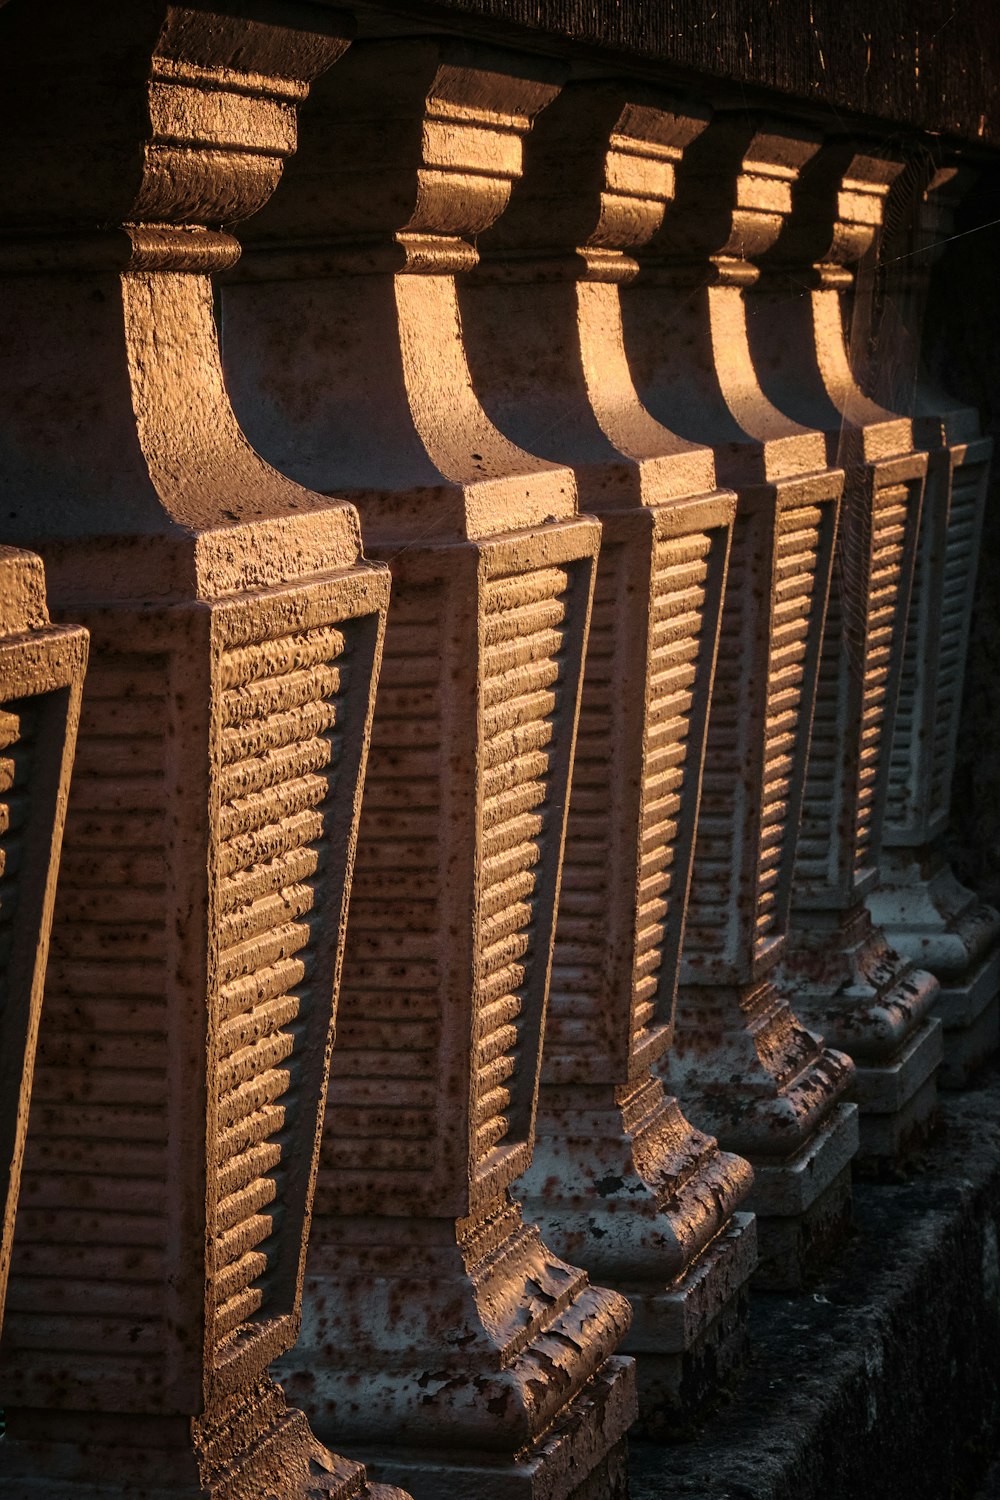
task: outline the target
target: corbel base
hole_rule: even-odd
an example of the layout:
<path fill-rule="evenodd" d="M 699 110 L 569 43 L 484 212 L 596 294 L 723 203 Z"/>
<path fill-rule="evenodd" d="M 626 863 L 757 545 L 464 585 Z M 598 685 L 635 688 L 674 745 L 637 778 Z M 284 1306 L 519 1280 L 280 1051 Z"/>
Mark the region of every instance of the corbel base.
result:
<path fill-rule="evenodd" d="M 556 1258 L 506 1195 L 471 1226 L 450 1220 L 318 1216 L 316 1272 L 305 1279 L 302 1336 L 276 1367 L 288 1392 L 324 1441 L 331 1434 L 353 1454 L 368 1453 L 380 1475 L 407 1484 L 416 1471 L 417 1496 L 479 1496 L 478 1469 L 498 1474 L 484 1495 L 566 1500 L 588 1472 L 622 1436 L 634 1416 L 634 1377 L 629 1360 L 627 1383 L 591 1401 L 595 1378 L 614 1373 L 613 1357 L 629 1326 L 632 1312 L 623 1295 L 591 1284 L 584 1272 Z M 552 1454 L 547 1445 L 555 1432 L 565 1436 Z"/>
<path fill-rule="evenodd" d="M 370 1454 L 365 1464 L 378 1479 L 389 1484 L 404 1484 L 414 1500 L 557 1500 L 628 1500 L 625 1434 L 637 1415 L 635 1368 L 633 1360 L 616 1356 L 608 1358 L 542 1439 L 515 1457 L 478 1450 L 475 1462 L 464 1461 L 459 1455 L 421 1449 L 393 1451 L 381 1446 Z"/>
<path fill-rule="evenodd" d="M 939 1086 L 948 1089 L 965 1089 L 973 1075 L 1000 1047 L 1000 945 L 993 950 L 964 983 L 943 985 L 934 1012 L 943 1024 L 943 1061 L 938 1076 Z"/>
<path fill-rule="evenodd" d="M 9 1430 L 0 1448 L 0 1489 L 8 1500 L 120 1500 L 124 1494 L 139 1500 L 410 1500 L 405 1490 L 367 1483 L 363 1466 L 332 1453 L 315 1438 L 303 1413 L 286 1405 L 281 1388 L 268 1381 L 248 1399 L 239 1399 L 212 1426 L 186 1419 L 122 1414 L 113 1420 L 98 1413 L 9 1411 Z M 54 1427 L 58 1437 L 47 1436 Z"/>
<path fill-rule="evenodd" d="M 882 850 L 879 885 L 865 899 L 875 925 L 881 928 L 893 949 L 934 974 L 943 983 L 964 984 L 1000 942 L 1000 912 L 962 885 L 949 864 L 939 843 L 917 848 L 892 847 Z"/>
<path fill-rule="evenodd" d="M 623 1287 L 634 1311 L 632 1328 L 621 1348 L 636 1358 L 640 1428 L 655 1436 L 693 1418 L 719 1386 L 742 1368 L 747 1355 L 749 1284 L 757 1263 L 757 1223 L 752 1213 L 737 1212 L 675 1284 L 657 1293 Z"/>
<path fill-rule="evenodd" d="M 682 986 L 678 1000 L 678 1025 L 669 1062 L 669 1087 L 679 1094 L 687 1114 L 715 1136 L 724 1150 L 737 1152 L 753 1166 L 754 1183 L 742 1207 L 757 1214 L 761 1261 L 768 1259 L 767 1220 L 799 1219 L 850 1162 L 857 1144 L 856 1111 L 845 1105 L 854 1077 L 854 1065 L 847 1055 L 831 1047 L 793 1011 L 777 986 L 766 977 L 740 986 Z M 704 1057 L 705 1037 L 710 1042 L 722 1032 L 722 1040 Z M 803 1272 L 796 1272 L 790 1285 L 799 1286 Z M 814 1237 L 807 1233 L 803 1247 Z"/>
<path fill-rule="evenodd" d="M 880 886 L 867 898 L 867 908 L 895 951 L 932 972 L 942 985 L 933 1012 L 944 1024 L 944 1058 L 938 1080 L 942 1087 L 964 1089 L 972 1075 L 1000 1046 L 1000 914 L 959 882 L 938 844 L 920 848 L 893 847 L 883 851 Z"/>
<path fill-rule="evenodd" d="M 860 1109 L 860 1142 L 857 1161 L 867 1171 L 882 1172 L 891 1160 L 919 1148 L 934 1124 L 936 1104 L 936 1071 L 942 1059 L 940 1025 L 931 1018 L 940 990 L 936 977 L 893 949 L 863 903 L 857 902 L 845 911 L 821 909 L 796 913 L 791 944 L 782 962 L 781 984 L 799 1016 L 831 1044 L 852 1056 L 857 1069 L 853 1095 Z"/>
<path fill-rule="evenodd" d="M 859 1148 L 858 1108 L 854 1103 L 840 1103 L 834 1109 L 803 1148 L 785 1163 L 754 1162 L 755 1183 L 747 1202 L 757 1216 L 760 1255 L 754 1285 L 765 1289 L 791 1291 L 806 1285 L 843 1241 L 851 1226 L 851 1163 Z"/>
<path fill-rule="evenodd" d="M 861 1111 L 858 1165 L 868 1175 L 891 1173 L 895 1164 L 922 1146 L 935 1127 L 937 1115 L 937 1073 L 943 1054 L 941 1022 L 933 1016 L 908 1038 L 893 1059 L 878 1065 L 859 1065 L 856 1073 L 855 1096 Z"/>
<path fill-rule="evenodd" d="M 756 1262 L 756 1234 L 752 1215 L 734 1212 L 748 1193 L 753 1177 L 747 1161 L 719 1149 L 714 1139 L 691 1126 L 674 1097 L 666 1095 L 660 1079 L 647 1079 L 618 1103 L 594 1098 L 587 1109 L 587 1088 L 542 1088 L 534 1158 L 519 1187 L 524 1212 L 563 1259 L 584 1266 L 594 1283 L 613 1287 L 627 1298 L 633 1310 L 632 1328 L 620 1348 L 639 1359 L 640 1410 L 645 1419 L 662 1406 L 693 1414 L 712 1384 L 714 1369 L 730 1369 L 737 1358 L 722 1349 L 731 1328 L 745 1324 L 746 1285 Z M 731 1297 L 736 1303 L 731 1317 L 725 1305 Z"/>

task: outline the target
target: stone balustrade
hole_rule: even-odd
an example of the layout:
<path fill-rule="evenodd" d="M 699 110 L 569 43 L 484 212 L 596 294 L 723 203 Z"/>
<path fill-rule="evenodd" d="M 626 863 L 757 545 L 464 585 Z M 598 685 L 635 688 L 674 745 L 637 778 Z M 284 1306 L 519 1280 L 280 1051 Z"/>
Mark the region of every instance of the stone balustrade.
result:
<path fill-rule="evenodd" d="M 978 414 L 954 400 L 929 377 L 920 358 L 920 332 L 931 268 L 953 231 L 956 207 L 975 182 L 969 167 L 915 165 L 916 181 L 901 181 L 895 231 L 885 246 L 885 275 L 894 318 L 890 323 L 894 354 L 890 370 L 876 369 L 890 398 L 912 413 L 915 441 L 928 452 L 928 470 L 901 669 L 900 702 L 893 733 L 879 883 L 865 899 L 875 921 L 880 923 L 893 947 L 931 971 L 941 983 L 934 1011 L 943 1025 L 944 1060 L 938 1076 L 942 1086 L 963 1087 L 979 1063 L 996 1051 L 1000 1033 L 1000 914 L 959 883 L 942 848 L 948 823 L 970 623 L 992 445 L 981 433 Z"/>
<path fill-rule="evenodd" d="M 87 626 L 92 644 L 69 804 L 0 1361 L 6 1431 L 0 1458 L 5 1493 L 287 1494 L 362 1494 L 363 1471 L 325 1449 L 267 1372 L 298 1334 L 304 1258 L 362 779 L 389 586 L 387 571 L 362 560 L 356 511 L 296 486 L 251 451 L 229 407 L 218 356 L 210 275 L 239 251 L 218 225 L 252 210 L 271 192 L 294 145 L 295 109 L 312 78 L 346 47 L 338 17 L 313 17 L 310 31 L 169 5 L 147 4 L 95 15 L 84 36 L 61 9 L 63 53 L 50 45 L 56 11 L 11 10 L 6 108 L 49 113 L 34 137 L 33 176 L 4 199 L 3 297 L 8 321 L 2 375 L 11 401 L 2 439 L 8 535 L 43 558 L 52 613 Z M 86 118 L 113 132 L 113 150 L 90 160 L 102 141 L 79 134 Z"/>
<path fill-rule="evenodd" d="M 0 1353 L 0 1484 L 12 1500 L 195 1499 L 626 1500 L 628 1431 L 683 1424 L 744 1361 L 751 1287 L 798 1289 L 840 1248 L 851 1225 L 851 1169 L 891 1173 L 934 1128 L 937 1080 L 960 1087 L 998 1042 L 1000 917 L 957 883 L 942 853 L 990 447 L 973 414 L 932 385 L 916 358 L 929 262 L 975 172 L 844 120 L 827 132 L 780 98 L 743 104 L 718 87 L 665 81 L 384 11 L 279 0 L 135 0 L 84 13 L 72 0 L 13 0 L 0 17 L 3 104 L 0 607 L 0 1311 L 10 1268 Z M 881 341 L 861 337 L 882 266 Z"/>
<path fill-rule="evenodd" d="M 47 611 L 44 571 L 39 558 L 16 548 L 0 547 L 0 844 L 0 1200 L 0 1328 L 2 1324 L 28 1119 L 31 1087 L 59 861 L 88 648 L 87 633 L 79 626 L 52 625 Z"/>
<path fill-rule="evenodd" d="M 756 360 L 772 393 L 818 427 L 847 474 L 820 671 L 802 818 L 792 885 L 792 940 L 782 966 L 783 983 L 809 1020 L 851 1055 L 858 1067 L 855 1091 L 861 1115 L 860 1156 L 871 1164 L 891 1163 L 923 1138 L 936 1106 L 935 1072 L 941 1056 L 940 1024 L 928 1016 L 939 989 L 933 977 L 890 948 L 863 903 L 877 882 L 909 598 L 920 523 L 927 454 L 915 450 L 912 422 L 875 404 L 856 384 L 845 339 L 855 266 L 880 221 L 881 204 L 901 164 L 860 152 L 852 141 L 828 143 L 803 175 L 786 231 L 773 246 L 755 320 Z"/>

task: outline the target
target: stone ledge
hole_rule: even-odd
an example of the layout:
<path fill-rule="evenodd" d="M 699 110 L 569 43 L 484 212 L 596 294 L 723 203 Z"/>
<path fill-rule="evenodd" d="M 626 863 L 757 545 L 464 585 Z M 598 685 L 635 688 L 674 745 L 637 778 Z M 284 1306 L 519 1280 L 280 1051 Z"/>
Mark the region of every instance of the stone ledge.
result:
<path fill-rule="evenodd" d="M 846 109 L 891 122 L 908 121 L 922 130 L 951 132 L 974 143 L 996 145 L 1000 136 L 1000 90 L 997 85 L 998 36 L 991 6 L 966 7 L 959 27 L 943 30 L 940 9 L 932 0 L 908 0 L 907 5 L 853 6 L 838 0 L 773 0 L 766 6 L 709 3 L 705 0 L 386 0 L 364 4 L 354 1 L 362 15 L 388 13 L 496 35 L 497 41 L 574 53 L 585 62 L 596 55 L 605 66 L 643 66 L 682 80 L 693 70 L 736 85 L 744 99 L 760 86 L 797 96 L 797 108 L 812 108 L 822 122 Z"/>
<path fill-rule="evenodd" d="M 968 1093 L 943 1098 L 940 1130 L 906 1180 L 890 1185 L 855 1183 L 855 1236 L 832 1273 L 810 1290 L 793 1297 L 755 1292 L 751 1302 L 752 1353 L 746 1377 L 689 1441 L 668 1447 L 632 1442 L 630 1500 L 792 1500 L 829 1500 L 830 1496 L 878 1495 L 880 1500 L 959 1500 L 972 1494 L 1000 1435 L 1000 1240 L 1000 1069 L 994 1065 Z"/>

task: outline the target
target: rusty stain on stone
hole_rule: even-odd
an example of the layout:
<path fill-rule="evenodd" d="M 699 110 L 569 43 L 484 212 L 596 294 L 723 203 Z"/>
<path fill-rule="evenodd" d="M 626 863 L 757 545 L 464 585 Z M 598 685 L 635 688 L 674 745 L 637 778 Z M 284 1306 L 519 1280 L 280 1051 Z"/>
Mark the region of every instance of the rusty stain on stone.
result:
<path fill-rule="evenodd" d="M 851 1063 L 803 1026 L 772 982 L 787 930 L 790 884 L 842 472 L 828 462 L 823 438 L 769 402 L 750 357 L 747 292 L 758 276 L 751 259 L 774 244 L 790 208 L 792 183 L 817 149 L 818 140 L 747 116 L 717 116 L 690 145 L 676 172 L 676 194 L 658 233 L 638 253 L 640 275 L 622 293 L 626 351 L 639 394 L 651 412 L 682 436 L 714 447 L 717 473 L 738 495 L 710 716 L 673 1047 L 663 1062 L 664 1075 L 691 1115 L 754 1165 L 755 1183 L 748 1205 L 757 1209 L 763 1276 L 773 1285 L 795 1285 L 807 1268 L 808 1220 L 832 1196 L 849 1196 L 849 1166 L 856 1144 L 855 1111 L 843 1102 L 852 1077 Z"/>
<path fill-rule="evenodd" d="M 672 195 L 675 164 L 706 123 L 649 90 L 572 83 L 541 115 L 525 145 L 525 169 L 509 208 L 477 242 L 482 262 L 461 288 L 460 301 L 474 384 L 491 416 L 508 436 L 552 461 L 572 463 L 583 503 L 600 517 L 603 530 L 567 828 L 534 1161 L 520 1184 L 526 1209 L 558 1251 L 627 1294 L 633 1308 L 633 1329 L 624 1347 L 638 1356 L 639 1398 L 647 1415 L 680 1403 L 688 1352 L 696 1342 L 720 1337 L 755 1262 L 753 1224 L 738 1209 L 751 1184 L 750 1166 L 690 1124 L 653 1070 L 670 1045 L 678 963 L 697 814 L 701 766 L 736 496 L 716 487 L 712 451 L 678 437 L 645 411 L 629 375 L 618 290 L 638 269 L 629 252 L 655 234 Z"/>
<path fill-rule="evenodd" d="M 941 1027 L 928 1015 L 939 990 L 934 977 L 891 949 L 868 915 L 864 899 L 876 886 L 890 776 L 893 729 L 903 660 L 906 620 L 917 547 L 927 456 L 914 447 L 913 424 L 868 398 L 856 383 L 845 337 L 854 266 L 878 229 L 886 196 L 902 165 L 851 139 L 826 144 L 802 175 L 784 236 L 777 239 L 754 297 L 758 312 L 752 323 L 754 353 L 775 352 L 766 388 L 794 414 L 824 433 L 829 457 L 843 463 L 848 476 L 841 512 L 792 894 L 792 939 L 783 959 L 782 980 L 798 1009 L 858 1063 L 855 1094 L 860 1110 L 860 1157 L 871 1164 L 890 1163 L 922 1137 L 934 1119 Z M 783 323 L 780 351 L 774 321 Z"/>
<path fill-rule="evenodd" d="M 29 1107 L 58 868 L 88 650 L 87 632 L 77 626 L 51 624 L 47 610 L 43 568 L 39 558 L 20 550 L 0 546 L 0 1058 L 0 1329 L 2 1324 L 29 1113 Z"/>
<path fill-rule="evenodd" d="M 864 1162 L 890 1170 L 933 1121 L 941 1013 L 957 1080 L 996 1040 L 1000 917 L 956 883 L 940 852 L 989 449 L 976 420 L 914 370 L 905 418 L 843 334 L 860 307 L 853 280 L 891 194 L 911 193 L 918 251 L 947 236 L 965 169 L 902 173 L 880 147 L 742 110 L 709 112 L 642 83 L 568 82 L 570 64 L 444 34 L 348 42 L 354 20 L 324 6 L 207 7 L 143 0 L 79 15 L 71 0 L 2 7 L 4 534 L 0 558 L 0 1144 L 6 1164 L 0 1290 L 12 1262 L 0 1360 L 3 1494 L 211 1496 L 216 1500 L 407 1499 L 359 1464 L 417 1496 L 623 1500 L 637 1353 L 647 1429 L 740 1362 L 758 1211 L 765 1285 L 797 1286 L 845 1236 L 860 1105 Z M 907 240 L 884 270 L 918 310 L 924 287 Z M 13 1217 L 46 958 L 45 994 L 17 1222 Z"/>
<path fill-rule="evenodd" d="M 4 198 L 4 297 L 10 320 L 2 377 L 12 398 L 3 432 L 7 532 L 38 547 L 55 614 L 87 625 L 92 646 L 66 831 L 0 1369 L 6 1421 L 0 1475 L 11 1500 L 55 1483 L 68 1494 L 102 1488 L 236 1500 L 368 1494 L 362 1469 L 324 1449 L 266 1372 L 297 1335 L 303 1267 L 358 805 L 389 585 L 388 572 L 361 560 L 356 511 L 296 486 L 258 459 L 237 427 L 221 379 L 208 272 L 233 262 L 240 247 L 218 228 L 267 198 L 295 141 L 295 105 L 346 44 L 333 12 L 310 32 L 149 1 L 95 16 L 71 54 L 49 47 L 55 16 L 11 11 L 17 64 L 41 97 L 63 101 L 68 131 L 41 137 L 35 186 L 74 163 L 72 191 L 43 200 L 63 215 L 25 248 L 19 197 Z M 106 163 L 71 123 L 77 81 L 107 71 L 119 82 L 107 123 L 122 159 Z M 122 227 L 72 236 L 78 220 Z"/>
<path fill-rule="evenodd" d="M 960 883 L 944 857 L 943 836 L 948 824 L 966 657 L 992 442 L 982 436 L 978 415 L 935 386 L 915 353 L 897 377 L 913 407 L 915 440 L 930 451 L 893 737 L 879 883 L 866 899 L 869 910 L 896 949 L 936 975 L 942 987 L 934 1008 L 943 1025 L 944 1058 L 938 1079 L 947 1087 L 962 1086 L 1000 1040 L 1000 914 Z M 888 295 L 911 339 L 908 348 L 917 351 L 931 269 L 954 229 L 955 211 L 977 176 L 967 167 L 945 165 L 900 177 L 890 190 L 891 221 L 906 230 L 884 245 Z"/>
<path fill-rule="evenodd" d="M 279 1368 L 321 1433 L 345 1434 L 378 1475 L 403 1479 L 420 1500 L 445 1485 L 483 1488 L 498 1499 L 536 1485 L 561 1500 L 620 1442 L 634 1407 L 633 1367 L 613 1357 L 630 1321 L 628 1303 L 555 1255 L 511 1199 L 510 1185 L 529 1166 L 573 746 L 600 528 L 577 516 L 573 471 L 518 447 L 486 414 L 471 369 L 455 279 L 478 258 L 470 242 L 502 212 L 521 169 L 522 138 L 535 114 L 558 93 L 559 73 L 547 64 L 439 39 L 358 43 L 303 112 L 300 153 L 267 210 L 246 227 L 246 256 L 224 292 L 225 353 L 234 402 L 255 442 L 283 469 L 320 490 L 347 494 L 358 504 L 367 551 L 391 565 L 393 589 L 368 770 L 301 1339 Z M 597 1427 L 589 1392 L 608 1386 L 610 1406 Z M 379 128 L 387 88 L 393 97 L 394 131 Z M 482 1450 L 492 1455 L 488 1482 L 478 1466 Z M 299 404 L 302 384 L 321 397 Z"/>

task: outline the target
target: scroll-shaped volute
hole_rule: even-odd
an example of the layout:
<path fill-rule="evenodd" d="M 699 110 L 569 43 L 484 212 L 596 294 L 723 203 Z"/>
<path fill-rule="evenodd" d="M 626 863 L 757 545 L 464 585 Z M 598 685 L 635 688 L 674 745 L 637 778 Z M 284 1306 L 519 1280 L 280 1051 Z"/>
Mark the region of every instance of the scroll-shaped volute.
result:
<path fill-rule="evenodd" d="M 3 200 L 2 222 L 21 231 L 97 233 L 99 226 L 124 224 L 218 225 L 243 219 L 268 200 L 296 143 L 296 112 L 315 77 L 347 49 L 351 26 L 344 14 L 294 2 L 283 4 L 279 16 L 242 19 L 224 8 L 143 0 L 123 8 L 96 9 L 84 27 L 74 0 L 55 0 L 44 8 L 14 5 L 2 17 L 4 155 L 9 177 Z M 42 80 L 57 77 L 59 89 L 44 88 Z"/>
<path fill-rule="evenodd" d="M 571 84 L 540 117 L 526 142 L 526 171 L 513 192 L 510 207 L 476 242 L 481 264 L 460 285 L 462 325 L 474 387 L 490 418 L 508 437 L 553 463 L 572 463 L 581 505 L 600 514 L 710 494 L 716 486 L 712 450 L 683 439 L 649 415 L 633 386 L 623 339 L 619 287 L 639 270 L 631 252 L 657 230 L 672 192 L 675 166 L 688 143 L 705 127 L 703 116 L 657 107 L 648 91 L 634 95 L 618 86 Z"/>
<path fill-rule="evenodd" d="M 521 168 L 522 140 L 534 116 L 558 92 L 552 65 L 439 38 L 357 44 L 303 113 L 302 149 L 272 204 L 246 227 L 244 260 L 224 295 L 224 324 L 230 386 L 240 415 L 261 449 L 286 472 L 315 487 L 363 497 L 366 542 L 480 537 L 575 514 L 572 476 L 517 447 L 488 420 L 471 382 L 456 297 L 455 274 L 477 261 L 472 241 L 502 211 Z"/>
<path fill-rule="evenodd" d="M 755 258 L 763 278 L 752 296 L 751 350 L 767 395 L 788 414 L 813 422 L 825 435 L 830 461 L 850 466 L 868 460 L 904 455 L 913 449 L 913 433 L 903 414 L 883 407 L 860 387 L 848 343 L 846 321 L 854 306 L 851 296 L 858 264 L 879 234 L 890 188 L 903 170 L 903 163 L 861 148 L 854 142 L 833 141 L 812 159 L 794 188 L 794 209 L 770 250 Z"/>
<path fill-rule="evenodd" d="M 86 631 L 79 627 L 52 625 L 47 614 L 43 568 L 37 556 L 0 546 L 0 1329 L 2 1322 L 28 1117 L 36 1045 L 69 783 L 72 768 L 88 644 Z"/>
<path fill-rule="evenodd" d="M 19 397 L 5 425 L 3 458 L 7 491 L 14 496 L 5 535 L 16 541 L 40 531 L 76 540 L 73 568 L 88 536 L 115 535 L 133 546 L 135 573 L 106 567 L 100 552 L 90 562 L 117 592 L 166 596 L 191 586 L 190 564 L 180 561 L 167 573 L 161 555 L 147 573 L 138 537 L 170 532 L 207 575 L 230 566 L 230 588 L 244 575 L 277 582 L 284 565 L 247 539 L 239 524 L 259 521 L 280 532 L 284 514 L 313 511 L 296 521 L 315 532 L 316 553 L 346 564 L 358 554 L 357 522 L 349 507 L 307 494 L 258 459 L 233 418 L 221 376 L 208 273 L 234 263 L 240 246 L 218 228 L 261 206 L 295 147 L 295 110 L 316 71 L 331 64 L 346 48 L 344 19 L 335 12 L 292 7 L 290 28 L 146 0 L 120 18 L 105 10 L 85 28 L 78 6 L 12 7 L 0 18 L 3 46 L 4 161 L 17 185 L 0 207 L 7 314 L 14 346 L 32 330 L 32 379 L 16 357 L 6 373 Z M 42 95 L 50 101 L 29 168 L 18 161 L 27 134 L 19 107 L 32 72 L 31 119 Z M 63 435 L 67 412 L 86 411 L 69 445 Z M 207 534 L 197 549 L 188 544 L 191 531 Z M 41 494 L 36 483 L 40 465 L 48 480 Z M 64 358 L 74 344 L 88 357 Z M 310 19 L 320 32 L 293 28 Z M 225 547 L 207 540 L 225 530 Z M 105 171 L 103 148 L 114 141 Z"/>
<path fill-rule="evenodd" d="M 782 977 L 802 1013 L 852 1056 L 859 1067 L 856 1091 L 861 1111 L 861 1154 L 879 1164 L 922 1139 L 935 1113 L 935 1070 L 940 1059 L 939 1026 L 928 1017 L 938 989 L 934 978 L 888 948 L 884 934 L 873 926 L 863 901 L 876 885 L 889 781 L 891 748 L 927 460 L 914 446 L 912 422 L 871 402 L 856 382 L 845 332 L 852 312 L 853 262 L 870 243 L 882 216 L 886 195 L 903 166 L 858 143 L 835 141 L 824 147 L 803 176 L 787 231 L 776 243 L 752 298 L 751 347 L 765 390 L 799 420 L 812 422 L 825 434 L 829 456 L 844 462 L 848 476 L 841 516 L 792 894 L 793 934 Z M 819 261 L 796 261 L 819 250 Z"/>
<path fill-rule="evenodd" d="M 893 179 L 886 197 L 877 257 L 880 298 L 876 315 L 870 319 L 867 345 L 855 363 L 859 383 L 886 407 L 914 418 L 915 430 L 931 452 L 936 445 L 933 423 L 947 422 L 953 439 L 974 441 L 980 434 L 980 416 L 942 386 L 925 361 L 925 319 L 933 273 L 954 236 L 959 210 L 981 180 L 979 170 L 967 164 L 942 165 L 939 150 L 914 149 Z"/>
<path fill-rule="evenodd" d="M 627 252 L 645 244 L 661 226 L 665 209 L 674 197 L 676 163 L 707 124 L 708 114 L 696 106 L 673 101 L 647 87 L 605 83 L 570 83 L 539 118 L 525 144 L 525 170 L 513 192 L 509 208 L 476 245 L 485 260 L 519 277 L 517 262 L 544 260 L 551 276 L 562 259 L 576 255 L 584 260 L 572 273 L 583 278 L 589 264 L 611 280 L 626 280 L 636 269 Z M 618 252 L 607 268 L 600 264 L 601 251 Z"/>
<path fill-rule="evenodd" d="M 785 415 L 767 400 L 750 357 L 744 289 L 758 274 L 748 254 L 771 247 L 791 206 L 791 189 L 799 171 L 818 149 L 818 140 L 807 132 L 792 137 L 781 127 L 753 116 L 716 115 L 707 129 L 692 140 L 676 173 L 676 193 L 657 232 L 634 250 L 643 272 L 622 294 L 622 308 L 629 368 L 643 402 L 653 415 L 684 438 L 713 447 L 720 481 L 747 485 L 826 469 L 825 446 L 819 434 Z"/>
<path fill-rule="evenodd" d="M 711 128 L 694 140 L 685 154 L 685 168 L 679 176 L 671 208 L 649 249 L 651 256 L 668 258 L 677 268 L 686 263 L 703 268 L 707 260 L 748 262 L 770 249 L 786 224 L 791 207 L 793 186 L 817 149 L 820 139 L 809 131 L 748 112 L 715 115 Z M 752 278 L 752 265 L 744 267 Z"/>
<path fill-rule="evenodd" d="M 477 260 L 472 241 L 506 204 L 533 116 L 558 92 L 548 63 L 437 38 L 358 43 L 301 117 L 302 149 L 267 212 L 248 226 L 245 261 L 224 288 L 222 319 L 228 382 L 241 417 L 260 449 L 302 480 L 356 497 L 367 551 L 390 562 L 393 578 L 384 667 L 375 714 L 300 1344 L 279 1366 L 286 1384 L 322 1431 L 349 1422 L 352 1439 L 381 1476 L 401 1475 L 420 1497 L 474 1491 L 487 1453 L 498 1494 L 537 1487 L 558 1497 L 616 1467 L 634 1402 L 633 1367 L 610 1357 L 628 1327 L 628 1303 L 555 1255 L 512 1200 L 509 1187 L 530 1162 L 553 932 L 598 526 L 577 516 L 572 470 L 527 453 L 490 422 L 470 373 L 455 277 Z"/>
<path fill-rule="evenodd" d="M 959 883 L 945 856 L 942 840 L 948 825 L 967 650 L 992 443 L 982 436 L 978 414 L 940 388 L 919 359 L 930 270 L 954 231 L 955 213 L 978 175 L 971 168 L 927 162 L 911 164 L 890 195 L 886 224 L 892 227 L 880 257 L 889 316 L 884 314 L 875 347 L 884 350 L 887 369 L 871 373 L 893 383 L 912 415 L 916 441 L 928 449 L 929 461 L 893 740 L 879 885 L 866 902 L 894 948 L 934 972 L 942 987 L 935 1009 L 945 1028 L 941 1082 L 960 1087 L 998 1044 L 1000 971 L 1000 914 Z M 903 339 L 910 357 L 901 370 L 896 346 Z"/>
<path fill-rule="evenodd" d="M 903 163 L 873 150 L 866 152 L 853 141 L 833 141 L 812 157 L 797 178 L 794 188 L 795 209 L 784 217 L 779 234 L 771 247 L 749 253 L 762 266 L 813 267 L 816 284 L 840 286 L 852 284 L 854 270 L 881 230 L 888 192 L 903 170 Z"/>
<path fill-rule="evenodd" d="M 746 1334 L 739 1314 L 756 1254 L 752 1221 L 736 1210 L 750 1186 L 750 1168 L 691 1125 L 651 1070 L 669 1046 L 709 705 L 735 497 L 715 487 L 712 451 L 679 438 L 645 411 L 631 381 L 621 327 L 620 284 L 639 270 L 629 251 L 656 231 L 672 194 L 675 164 L 706 121 L 665 104 L 647 91 L 582 83 L 569 85 L 540 116 L 525 143 L 525 173 L 513 188 L 510 207 L 478 241 L 480 265 L 459 287 L 460 308 L 474 386 L 490 416 L 507 436 L 553 462 L 572 464 L 583 503 L 599 515 L 603 530 L 566 838 L 533 1165 L 519 1184 L 528 1212 L 557 1250 L 628 1295 L 635 1318 L 626 1348 L 637 1355 L 640 1401 L 647 1414 L 668 1405 L 695 1405 L 712 1379 L 700 1372 L 732 1364 Z"/>
<path fill-rule="evenodd" d="M 55 1486 L 68 1496 L 104 1488 L 245 1499 L 365 1492 L 364 1471 L 324 1449 L 267 1374 L 270 1362 L 294 1341 L 358 808 L 388 591 L 388 573 L 360 560 L 358 516 L 349 505 L 307 492 L 263 463 L 237 427 L 222 380 L 208 273 L 239 253 L 219 224 L 260 206 L 294 146 L 294 108 L 315 72 L 345 49 L 343 29 L 332 11 L 289 7 L 287 22 L 146 1 L 94 15 L 75 6 L 9 7 L 0 16 L 5 86 L 27 76 L 54 113 L 38 147 L 38 177 L 64 203 L 6 194 L 0 214 L 0 296 L 10 331 L 0 355 L 5 534 L 34 543 L 45 561 L 53 613 L 82 621 L 92 637 L 57 907 L 0 1367 L 6 1422 L 0 1485 L 17 1500 Z M 22 133 L 4 130 L 0 174 L 12 170 Z M 101 160 L 106 140 L 116 142 L 110 171 Z"/>
<path fill-rule="evenodd" d="M 522 167 L 522 140 L 536 114 L 557 95 L 561 73 L 558 65 L 452 39 L 419 37 L 400 42 L 365 42 L 355 47 L 336 76 L 314 90 L 306 109 L 293 181 L 249 229 L 253 244 L 310 243 L 346 252 L 366 266 L 453 270 L 476 259 L 469 240 L 492 223 L 505 207 Z"/>

